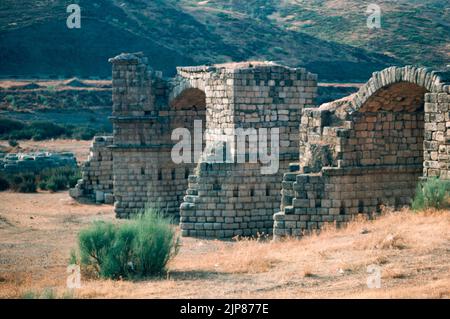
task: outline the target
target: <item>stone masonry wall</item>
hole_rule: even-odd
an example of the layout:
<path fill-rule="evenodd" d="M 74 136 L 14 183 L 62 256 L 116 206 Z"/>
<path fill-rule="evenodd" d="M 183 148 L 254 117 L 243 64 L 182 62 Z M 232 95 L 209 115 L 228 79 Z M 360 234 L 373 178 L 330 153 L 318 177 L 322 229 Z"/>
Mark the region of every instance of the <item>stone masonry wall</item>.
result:
<path fill-rule="evenodd" d="M 148 207 L 168 214 L 177 217 L 182 197 L 187 187 L 187 180 L 194 167 L 194 163 L 174 164 L 171 158 L 171 150 L 174 144 L 171 138 L 172 130 L 179 127 L 187 128 L 192 130 L 194 120 L 201 120 L 205 123 L 205 110 L 204 105 L 190 105 L 193 100 L 189 97 L 180 98 L 173 106 L 168 97 L 173 86 L 177 85 L 176 81 L 172 83 L 163 79 L 159 73 L 149 69 L 147 59 L 140 54 L 123 54 L 111 60 L 113 67 L 113 114 L 112 119 L 114 130 L 114 143 L 111 147 L 113 152 L 115 209 L 117 217 L 128 217 Z"/>
<path fill-rule="evenodd" d="M 182 236 L 225 238 L 273 233 L 276 238 L 289 235 L 300 236 L 329 222 L 345 223 L 361 212 L 369 216 L 378 213 L 383 205 L 399 207 L 410 203 L 419 178 L 434 176 L 450 179 L 450 141 L 447 130 L 450 126 L 449 87 L 442 74 L 415 67 L 392 67 L 377 73 L 352 96 L 316 107 L 314 101 L 317 90 L 317 76 L 304 70 L 285 67 L 268 62 L 229 63 L 220 65 L 177 68 L 177 77 L 167 80 L 151 69 L 143 54 L 122 54 L 110 60 L 113 65 L 113 109 L 114 143 L 107 148 L 111 151 L 116 215 L 126 218 L 147 206 L 174 216 L 179 216 Z M 248 162 L 257 153 L 258 147 L 246 140 L 245 163 L 235 163 L 236 132 L 248 129 L 253 138 L 258 129 L 279 129 L 279 170 L 273 174 L 264 174 L 262 161 Z M 205 138 L 202 142 L 203 151 L 200 161 L 175 164 L 171 157 L 171 150 L 176 142 L 171 139 L 172 130 L 186 127 L 192 134 L 195 120 L 200 121 Z M 217 163 L 214 154 L 221 150 L 230 151 L 228 162 Z"/>
<path fill-rule="evenodd" d="M 271 234 L 273 225 L 273 215 L 278 209 L 280 198 L 279 192 L 281 179 L 284 172 L 288 171 L 289 163 L 298 158 L 298 129 L 302 108 L 313 106 L 317 90 L 317 76 L 302 69 L 292 69 L 276 65 L 259 65 L 241 64 L 230 68 L 222 68 L 219 72 L 226 80 L 226 87 L 232 87 L 221 93 L 221 87 L 214 88 L 215 95 L 224 97 L 231 104 L 226 108 L 207 104 L 207 111 L 219 110 L 220 116 L 207 117 L 208 128 L 218 128 L 229 137 L 228 142 L 224 147 L 234 149 L 237 141 L 233 135 L 240 129 L 279 129 L 279 168 L 276 173 L 266 175 L 261 173 L 261 162 L 251 163 L 246 159 L 246 163 L 213 163 L 206 157 L 198 165 L 194 175 L 189 177 L 190 184 L 180 208 L 182 236 L 230 238 L 237 235 L 254 236 L 258 234 Z M 255 147 L 247 148 L 252 145 L 247 140 L 246 158 L 257 153 Z M 217 140 L 213 135 L 207 143 Z"/>
<path fill-rule="evenodd" d="M 82 177 L 74 188 L 69 191 L 69 193 L 73 198 L 86 197 L 91 198 L 98 202 L 104 202 L 109 204 L 113 204 L 113 165 L 112 150 L 108 147 L 113 144 L 113 136 L 94 136 L 90 149 L 90 153 L 86 162 L 83 163 L 81 167 Z"/>
<path fill-rule="evenodd" d="M 230 238 L 236 236 L 254 236 L 271 234 L 273 226 L 273 215 L 279 206 L 280 196 L 279 192 L 280 186 L 279 175 L 261 175 L 259 164 L 246 163 L 237 165 L 224 163 L 212 163 L 202 162 L 197 169 L 196 174 L 189 176 L 189 186 L 184 201 L 181 205 L 181 227 L 183 236 L 218 238 Z M 286 171 L 287 167 L 282 167 L 280 171 Z"/>
<path fill-rule="evenodd" d="M 389 112 L 381 111 L 376 113 L 360 112 L 354 116 L 353 125 L 354 129 L 350 133 L 349 139 L 342 148 L 342 159 L 347 166 L 393 165 L 398 164 L 415 164 L 422 165 L 423 161 L 424 117 L 423 109 L 418 112 Z"/>
<path fill-rule="evenodd" d="M 447 86 L 447 93 L 429 93 L 425 95 L 425 132 L 423 173 L 424 177 L 438 177 L 450 180 L 450 101 L 449 86 Z"/>
<path fill-rule="evenodd" d="M 275 226 L 274 233 L 275 238 L 286 236 L 292 236 L 299 237 L 312 230 L 320 229 L 326 223 L 335 223 L 339 226 L 351 220 L 358 214 L 364 214 L 369 217 L 380 212 L 382 206 L 388 206 L 399 208 L 405 205 L 409 205 L 415 191 L 418 179 L 421 175 L 421 165 L 407 166 L 408 165 L 394 167 L 390 166 L 341 168 L 324 168 L 320 174 L 307 174 L 289 173 L 285 174 L 283 184 L 283 211 L 274 215 Z"/>
<path fill-rule="evenodd" d="M 318 229 L 327 222 L 345 223 L 359 213 L 370 215 L 378 213 L 383 205 L 397 208 L 410 204 L 420 177 L 437 176 L 448 179 L 449 160 L 447 148 L 447 130 L 449 126 L 449 86 L 444 83 L 450 79 L 441 74 L 410 66 L 401 68 L 392 67 L 376 73 L 355 95 L 314 108 L 304 109 L 300 127 L 300 160 L 298 165 L 290 164 L 291 172 L 284 175 L 282 189 L 281 211 L 274 215 L 274 237 L 299 236 L 313 229 Z"/>

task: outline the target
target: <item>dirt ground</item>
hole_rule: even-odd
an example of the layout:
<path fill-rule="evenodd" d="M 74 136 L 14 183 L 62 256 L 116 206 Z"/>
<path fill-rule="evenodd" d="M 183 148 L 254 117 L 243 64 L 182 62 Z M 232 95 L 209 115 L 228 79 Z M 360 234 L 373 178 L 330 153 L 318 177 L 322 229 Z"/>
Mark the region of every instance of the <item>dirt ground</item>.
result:
<path fill-rule="evenodd" d="M 337 230 L 332 226 L 318 235 L 280 242 L 245 240 L 231 242 L 182 238 L 180 253 L 169 263 L 167 275 L 163 278 L 135 282 L 82 279 L 82 287 L 70 293 L 66 288 L 66 270 L 71 249 L 75 248 L 77 232 L 96 219 L 114 219 L 113 206 L 76 203 L 66 192 L 54 193 L 20 194 L 8 192 L 0 192 L 0 298 L 20 298 L 32 292 L 37 296 L 44 296 L 44 292 L 50 289 L 56 297 L 93 298 L 309 298 L 359 298 L 363 297 L 374 298 L 408 297 L 419 298 L 450 298 L 450 216 L 449 211 L 414 213 L 407 210 L 395 213 L 389 212 L 375 221 L 355 221 L 346 228 Z M 381 289 L 371 289 L 367 288 L 367 265 L 377 265 L 381 271 Z"/>

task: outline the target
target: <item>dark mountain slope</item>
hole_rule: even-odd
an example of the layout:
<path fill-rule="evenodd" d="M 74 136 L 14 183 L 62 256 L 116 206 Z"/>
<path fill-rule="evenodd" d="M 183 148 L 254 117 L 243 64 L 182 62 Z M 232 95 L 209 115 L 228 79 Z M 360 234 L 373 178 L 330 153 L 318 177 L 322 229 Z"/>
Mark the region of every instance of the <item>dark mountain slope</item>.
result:
<path fill-rule="evenodd" d="M 108 58 L 125 51 L 144 51 L 154 69 L 163 70 L 167 76 L 173 74 L 177 65 L 213 63 L 251 59 L 272 60 L 292 66 L 304 66 L 320 75 L 321 79 L 336 80 L 366 80 L 373 71 L 395 63 L 403 63 L 400 60 L 322 39 L 296 31 L 290 31 L 264 16 L 248 15 L 213 2 L 210 6 L 167 0 L 80 0 L 82 18 L 81 29 L 67 29 L 66 24 L 66 6 L 74 1 L 52 0 L 24 1 L 3 0 L 0 5 L 0 76 L 74 76 L 85 77 L 89 76 L 108 77 L 110 73 L 110 66 L 107 62 Z"/>

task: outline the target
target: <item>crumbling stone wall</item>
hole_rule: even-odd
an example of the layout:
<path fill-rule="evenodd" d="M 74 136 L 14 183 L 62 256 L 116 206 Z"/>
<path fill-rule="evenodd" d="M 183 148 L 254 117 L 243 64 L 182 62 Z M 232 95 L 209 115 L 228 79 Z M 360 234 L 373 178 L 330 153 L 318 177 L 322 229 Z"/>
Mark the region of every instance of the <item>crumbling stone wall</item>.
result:
<path fill-rule="evenodd" d="M 293 236 L 299 237 L 312 230 L 320 229 L 326 223 L 334 223 L 340 225 L 351 220 L 356 214 L 364 214 L 369 217 L 380 212 L 383 205 L 387 206 L 398 207 L 409 204 L 412 193 L 420 176 L 420 166 L 393 166 L 357 167 L 342 168 L 330 167 L 323 168 L 320 174 L 301 174 L 297 172 L 285 174 L 283 181 L 283 210 L 274 215 L 274 237 Z"/>
<path fill-rule="evenodd" d="M 294 69 L 267 62 L 248 62 L 196 67 L 178 67 L 176 78 L 166 79 L 148 67 L 148 60 L 141 54 L 122 54 L 110 60 L 113 65 L 113 108 L 114 142 L 106 148 L 111 151 L 116 215 L 126 218 L 147 206 L 180 217 L 182 236 L 228 238 L 238 235 L 247 236 L 273 232 L 275 238 L 286 236 L 300 236 L 329 222 L 345 223 L 361 212 L 369 216 L 380 212 L 382 205 L 400 207 L 410 203 L 419 178 L 434 176 L 450 178 L 449 103 L 449 79 L 447 75 L 413 67 L 393 67 L 374 73 L 371 79 L 354 95 L 316 107 L 317 76 L 302 69 Z M 238 130 L 280 128 L 279 169 L 276 174 L 262 174 L 262 163 L 248 161 L 256 152 L 256 147 L 246 140 L 245 163 L 237 163 L 234 157 L 235 135 Z M 201 134 L 206 133 L 202 146 L 203 151 L 199 163 L 173 163 L 171 151 L 175 143 L 171 138 L 172 130 L 182 127 L 194 132 L 194 120 L 202 121 Z M 221 149 L 232 155 L 232 162 L 217 163 L 214 155 Z M 225 137 L 226 143 L 218 141 Z"/>
<path fill-rule="evenodd" d="M 302 116 L 300 131 L 300 160 L 298 165 L 291 165 L 292 172 L 285 174 L 283 181 L 281 211 L 274 215 L 274 238 L 290 235 L 299 236 L 313 229 L 317 229 L 327 222 L 345 223 L 359 213 L 370 215 L 379 212 L 382 205 L 398 207 L 409 205 L 420 177 L 437 176 L 448 178 L 448 160 L 446 144 L 448 112 L 449 108 L 448 100 L 449 90 L 446 75 L 428 71 L 422 68 L 406 67 L 400 68 L 392 67 L 376 73 L 355 95 L 311 109 L 305 109 Z M 317 162 L 317 156 L 322 157 L 327 156 L 327 161 Z"/>
<path fill-rule="evenodd" d="M 313 107 L 317 89 L 317 76 L 302 69 L 292 69 L 266 62 L 236 63 L 221 65 L 177 68 L 177 75 L 174 79 L 166 80 L 149 68 L 147 59 L 139 54 L 123 54 L 111 60 L 113 67 L 113 113 L 111 118 L 114 128 L 113 158 L 115 210 L 118 217 L 127 217 L 148 206 L 175 216 L 180 212 L 182 233 L 189 236 L 229 237 L 241 234 L 271 233 L 273 223 L 272 216 L 277 209 L 280 198 L 279 192 L 282 173 L 287 171 L 290 162 L 298 158 L 298 127 L 302 107 Z M 217 135 L 234 136 L 237 129 L 280 128 L 280 168 L 277 174 L 262 176 L 260 163 L 227 163 L 210 165 L 208 157 L 204 156 L 201 162 L 175 164 L 170 156 L 174 143 L 171 139 L 171 133 L 175 128 L 182 127 L 192 131 L 194 120 L 202 120 L 202 132 L 208 128 L 203 145 L 208 149 L 217 142 Z M 213 229 L 218 232 L 205 232 Z M 249 153 L 256 151 L 248 149 Z"/>
<path fill-rule="evenodd" d="M 113 156 L 112 151 L 109 147 L 113 144 L 113 136 L 95 136 L 90 147 L 90 153 L 86 162 L 83 163 L 81 167 L 82 177 L 77 183 L 75 187 L 68 192 L 73 198 L 85 197 L 93 199 L 99 202 L 104 202 L 109 204 L 113 204 Z"/>
<path fill-rule="evenodd" d="M 187 89 L 200 89 L 185 85 L 176 96 L 170 93 L 176 88 L 180 88 L 181 79 L 166 80 L 162 78 L 160 73 L 152 70 L 148 65 L 147 59 L 140 54 L 122 54 L 111 60 L 113 67 L 113 113 L 111 117 L 114 129 L 114 143 L 111 147 L 113 155 L 115 209 L 117 217 L 127 217 L 147 207 L 161 211 L 174 216 L 178 216 L 179 206 L 187 186 L 188 178 L 195 164 L 191 163 L 175 164 L 171 158 L 171 151 L 174 143 L 171 139 L 171 134 L 174 128 L 182 127 L 192 129 L 195 120 L 201 120 L 204 124 L 206 115 L 205 100 L 213 96 L 205 96 L 203 92 L 193 91 Z M 203 72 L 198 72 L 190 79 L 193 83 L 205 81 L 207 74 Z"/>
<path fill-rule="evenodd" d="M 298 159 L 298 130 L 301 111 L 305 107 L 313 107 L 317 89 L 317 76 L 308 72 L 304 69 L 293 69 L 281 66 L 268 64 L 255 65 L 240 63 L 219 69 L 226 82 L 226 91 L 221 92 L 222 85 L 213 89 L 218 96 L 225 96 L 229 106 L 225 108 L 207 104 L 207 110 L 219 109 L 219 115 L 207 119 L 209 127 L 222 128 L 224 134 L 230 136 L 231 144 L 236 143 L 233 134 L 239 129 L 279 129 L 279 169 L 274 173 L 265 175 L 260 169 L 264 166 L 260 162 L 250 163 L 214 163 L 208 156 L 204 157 L 197 167 L 194 175 L 190 177 L 189 187 L 180 209 L 181 218 L 180 223 L 183 236 L 227 238 L 239 235 L 247 236 L 261 234 L 271 234 L 273 226 L 273 214 L 278 210 L 280 198 L 279 192 L 282 175 L 287 171 L 291 162 Z M 248 148 L 252 145 L 248 142 L 245 156 L 249 157 L 258 151 L 254 148 Z M 212 142 L 216 140 L 214 136 L 206 142 Z"/>
<path fill-rule="evenodd" d="M 39 172 L 48 168 L 54 168 L 66 166 L 75 166 L 76 168 L 77 163 L 73 153 L 67 152 L 58 153 L 42 152 L 32 152 L 30 153 L 18 153 L 0 154 L 0 172 L 9 173 L 32 172 Z"/>

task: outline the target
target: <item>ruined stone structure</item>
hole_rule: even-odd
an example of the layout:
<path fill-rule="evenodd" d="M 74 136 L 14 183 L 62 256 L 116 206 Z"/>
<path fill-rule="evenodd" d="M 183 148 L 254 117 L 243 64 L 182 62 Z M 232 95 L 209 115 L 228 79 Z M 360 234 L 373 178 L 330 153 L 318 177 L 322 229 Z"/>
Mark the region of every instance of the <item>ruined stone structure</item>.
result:
<path fill-rule="evenodd" d="M 392 67 L 376 73 L 355 95 L 316 107 L 314 100 L 317 90 L 317 76 L 301 68 L 289 68 L 269 62 L 248 62 L 196 67 L 179 67 L 174 79 L 164 79 L 161 74 L 150 69 L 146 58 L 140 54 L 122 54 L 110 60 L 113 66 L 113 110 L 114 142 L 106 147 L 112 152 L 112 170 L 116 215 L 126 218 L 148 206 L 179 218 L 183 236 L 228 238 L 238 235 L 274 234 L 275 238 L 285 236 L 299 236 L 328 222 L 345 223 L 361 212 L 368 215 L 379 212 L 384 205 L 398 207 L 409 205 L 419 179 L 434 176 L 450 179 L 450 135 L 446 132 L 450 128 L 449 89 L 446 75 L 415 67 Z M 176 128 L 186 128 L 195 136 L 205 134 L 199 145 L 192 141 L 192 162 L 174 162 L 172 151 L 179 137 Z M 273 174 L 265 174 L 259 147 L 268 144 L 271 152 L 279 151 L 279 169 Z M 235 132 L 249 131 L 243 162 L 237 161 Z M 269 140 L 258 129 L 279 130 L 277 148 Z M 255 135 L 266 143 L 249 143 Z M 225 161 L 217 162 L 217 154 L 225 157 Z"/>
<path fill-rule="evenodd" d="M 253 64 L 244 63 L 219 66 L 209 69 L 206 74 L 213 79 L 216 84 L 206 89 L 207 95 L 226 95 L 226 103 L 207 99 L 207 127 L 222 129 L 224 134 L 231 136 L 239 129 L 279 128 L 279 168 L 275 174 L 263 174 L 261 162 L 249 163 L 213 163 L 207 156 L 201 160 L 194 173 L 189 179 L 189 186 L 180 209 L 181 218 L 180 223 L 183 236 L 228 238 L 238 235 L 272 234 L 273 214 L 279 209 L 281 178 L 288 169 L 291 162 L 298 159 L 298 136 L 299 121 L 302 109 L 312 107 L 317 90 L 317 76 L 302 69 L 294 69 L 272 64 Z M 248 148 L 245 155 L 249 157 L 258 150 Z M 207 138 L 207 145 L 215 138 Z M 267 144 L 261 138 L 258 143 Z M 188 71 L 196 71 L 201 69 L 193 68 Z"/>
<path fill-rule="evenodd" d="M 51 168 L 66 167 L 64 166 L 76 167 L 77 163 L 76 159 L 73 153 L 67 152 L 58 153 L 44 152 L 32 152 L 30 153 L 18 153 L 0 154 L 0 173 L 12 174 L 26 172 L 32 172 L 37 173 L 43 170 Z"/>
<path fill-rule="evenodd" d="M 302 116 L 300 130 L 300 160 L 298 165 L 291 165 L 292 172 L 285 174 L 283 179 L 281 212 L 274 215 L 274 236 L 300 236 L 306 231 L 320 228 L 324 223 L 333 222 L 340 224 L 349 220 L 358 213 L 372 214 L 380 211 L 382 205 L 399 207 L 410 204 L 420 177 L 439 176 L 443 178 L 449 178 L 450 163 L 448 154 L 450 139 L 447 131 L 450 127 L 449 86 L 445 84 L 445 77 L 439 74 L 422 68 L 406 67 L 392 67 L 373 74 L 372 78 L 354 95 L 342 100 L 324 104 L 317 108 L 305 109 Z"/>
<path fill-rule="evenodd" d="M 113 159 L 112 150 L 108 147 L 113 144 L 113 136 L 95 136 L 90 147 L 90 153 L 87 160 L 81 167 L 82 177 L 74 188 L 69 191 L 70 195 L 75 198 L 82 197 L 90 198 L 98 202 L 104 202 L 109 204 L 113 204 Z"/>
<path fill-rule="evenodd" d="M 255 235 L 259 232 L 271 233 L 274 213 L 279 210 L 280 192 L 282 174 L 288 170 L 289 163 L 298 159 L 298 127 L 302 108 L 312 107 L 317 88 L 317 76 L 302 69 L 293 69 L 267 62 L 237 63 L 212 66 L 180 67 L 175 79 L 165 80 L 149 68 L 145 57 L 134 54 L 123 54 L 111 60 L 113 67 L 113 106 L 114 144 L 110 147 L 113 151 L 115 209 L 118 217 L 127 217 L 147 206 L 174 215 L 180 214 L 182 234 L 189 236 L 230 237 L 237 235 Z M 200 136 L 207 129 L 217 131 L 205 134 L 204 145 L 207 149 L 216 149 L 217 135 L 233 138 L 237 129 L 279 128 L 280 150 L 279 172 L 271 175 L 261 174 L 262 163 L 213 163 L 205 154 L 198 163 L 173 163 L 171 152 L 175 142 L 171 139 L 173 130 L 177 128 L 186 128 L 194 132 L 195 120 L 201 120 Z M 255 150 L 248 149 L 246 155 L 250 156 Z M 224 142 L 223 147 L 227 149 L 228 145 Z"/>

